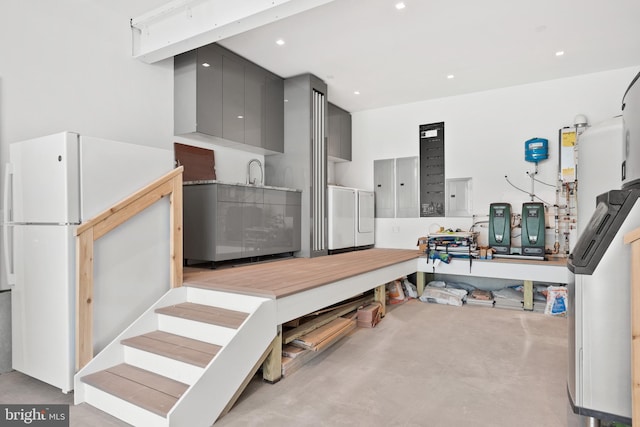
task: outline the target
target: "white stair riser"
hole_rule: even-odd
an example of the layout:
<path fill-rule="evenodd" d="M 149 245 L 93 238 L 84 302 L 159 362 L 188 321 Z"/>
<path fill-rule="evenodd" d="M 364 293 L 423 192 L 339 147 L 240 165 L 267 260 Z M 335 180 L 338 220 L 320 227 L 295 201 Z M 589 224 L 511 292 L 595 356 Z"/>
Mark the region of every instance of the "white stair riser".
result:
<path fill-rule="evenodd" d="M 148 426 L 161 427 L 169 425 L 169 421 L 165 418 L 144 409 L 93 387 L 85 384 L 84 396 L 87 403 L 124 421 L 135 426 Z"/>
<path fill-rule="evenodd" d="M 187 301 L 226 309 L 244 312 L 254 312 L 267 298 L 223 292 L 209 290 L 192 287 L 187 287 Z"/>
<path fill-rule="evenodd" d="M 226 345 L 232 339 L 236 332 L 235 329 L 210 324 L 176 317 L 162 314 L 158 314 L 158 329 L 162 331 L 171 333 L 193 339 L 198 340 L 217 345 L 222 346 Z"/>
<path fill-rule="evenodd" d="M 74 378 L 75 385 L 74 398 L 74 403 L 77 404 L 84 402 L 82 377 L 118 364 L 123 362 L 122 348 L 120 342 L 121 340 L 153 331 L 157 329 L 157 316 L 154 310 L 158 307 L 163 307 L 178 304 L 186 300 L 187 290 L 183 287 L 171 289 L 152 306 L 147 310 L 133 323 L 120 334 L 108 345 L 88 364 L 77 373 Z"/>
<path fill-rule="evenodd" d="M 190 385 L 196 382 L 203 372 L 203 368 L 198 367 L 184 362 L 166 357 L 128 346 L 123 346 L 124 356 L 125 362 L 129 364 L 155 373 L 175 380 Z"/>

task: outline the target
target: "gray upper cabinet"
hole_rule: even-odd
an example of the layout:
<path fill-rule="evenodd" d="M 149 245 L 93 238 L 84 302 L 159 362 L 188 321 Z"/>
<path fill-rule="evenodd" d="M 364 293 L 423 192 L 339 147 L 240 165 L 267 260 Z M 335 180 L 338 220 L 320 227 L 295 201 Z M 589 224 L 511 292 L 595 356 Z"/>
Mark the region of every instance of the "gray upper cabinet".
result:
<path fill-rule="evenodd" d="M 263 119 L 263 132 L 262 136 L 263 146 L 266 150 L 283 153 L 284 147 L 284 80 L 277 76 L 270 74 L 266 74 L 266 100 L 262 115 Z"/>
<path fill-rule="evenodd" d="M 221 138 L 221 143 L 249 151 L 265 154 L 282 153 L 284 149 L 284 83 L 282 78 L 215 44 L 211 44 L 174 57 L 174 133 L 178 135 Z"/>
<path fill-rule="evenodd" d="M 328 128 L 327 149 L 328 159 L 334 161 L 351 161 L 352 157 L 352 131 L 351 114 L 347 111 L 342 109 L 334 104 L 328 103 Z"/>
<path fill-rule="evenodd" d="M 223 97 L 223 84 L 222 57 L 218 51 L 210 46 L 206 46 L 194 52 L 197 57 L 196 65 L 200 67 L 196 73 L 197 85 L 201 92 L 209 94 L 209 96 L 196 96 L 196 109 L 197 121 L 192 126 L 198 125 L 199 131 L 206 134 L 222 137 Z"/>
<path fill-rule="evenodd" d="M 245 104 L 245 68 L 242 62 L 228 54 L 222 54 L 222 76 L 223 88 L 222 92 L 223 112 L 223 138 L 240 143 L 245 143 L 245 130 L 244 126 Z M 202 96 L 210 96 L 203 92 Z"/>
<path fill-rule="evenodd" d="M 334 104 L 328 103 L 327 126 L 328 126 L 327 149 L 328 159 L 339 158 L 341 154 L 340 137 L 341 139 L 341 126 L 338 106 L 337 108 Z"/>
<path fill-rule="evenodd" d="M 263 123 L 263 112 L 266 100 L 266 73 L 257 68 L 251 67 L 244 67 L 244 122 L 243 126 L 244 132 L 244 142 L 249 145 L 260 147 L 262 146 Z"/>

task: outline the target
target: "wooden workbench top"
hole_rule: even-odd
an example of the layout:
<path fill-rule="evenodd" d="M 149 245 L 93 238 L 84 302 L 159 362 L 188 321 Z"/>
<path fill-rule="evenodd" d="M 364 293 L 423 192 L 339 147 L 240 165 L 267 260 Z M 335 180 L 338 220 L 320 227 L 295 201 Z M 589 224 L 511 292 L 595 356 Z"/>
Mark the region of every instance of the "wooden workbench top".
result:
<path fill-rule="evenodd" d="M 422 254 L 416 250 L 373 248 L 369 249 L 313 258 L 291 258 L 269 262 L 252 264 L 216 270 L 206 269 L 184 268 L 184 285 L 189 286 L 233 292 L 273 298 L 281 298 L 389 266 L 418 258 Z"/>

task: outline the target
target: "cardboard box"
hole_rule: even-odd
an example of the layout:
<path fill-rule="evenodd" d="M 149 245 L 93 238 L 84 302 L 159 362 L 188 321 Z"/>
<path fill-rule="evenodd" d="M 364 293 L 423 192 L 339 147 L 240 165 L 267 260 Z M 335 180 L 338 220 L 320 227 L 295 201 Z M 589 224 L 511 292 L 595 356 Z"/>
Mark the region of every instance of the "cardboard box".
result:
<path fill-rule="evenodd" d="M 428 247 L 428 237 L 419 237 L 417 243 L 418 248 L 419 246 L 419 251 L 425 253 Z"/>
<path fill-rule="evenodd" d="M 359 327 L 363 327 L 372 328 L 376 326 L 380 322 L 381 318 L 381 305 L 378 303 L 372 303 L 364 307 L 359 308 L 357 311 L 357 323 Z"/>

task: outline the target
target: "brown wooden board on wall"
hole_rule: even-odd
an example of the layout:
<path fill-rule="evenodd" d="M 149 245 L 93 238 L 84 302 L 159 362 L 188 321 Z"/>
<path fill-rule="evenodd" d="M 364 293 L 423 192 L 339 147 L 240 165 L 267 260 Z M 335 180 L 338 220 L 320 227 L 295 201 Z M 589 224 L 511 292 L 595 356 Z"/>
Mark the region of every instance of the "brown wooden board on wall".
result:
<path fill-rule="evenodd" d="M 444 146 L 444 122 L 435 123 L 420 125 L 419 130 L 420 174 L 420 217 L 445 217 L 445 169 Z"/>
<path fill-rule="evenodd" d="M 177 143 L 174 143 L 174 149 L 176 166 L 184 166 L 183 178 L 183 182 L 208 180 L 216 180 L 214 151 L 209 149 Z"/>

